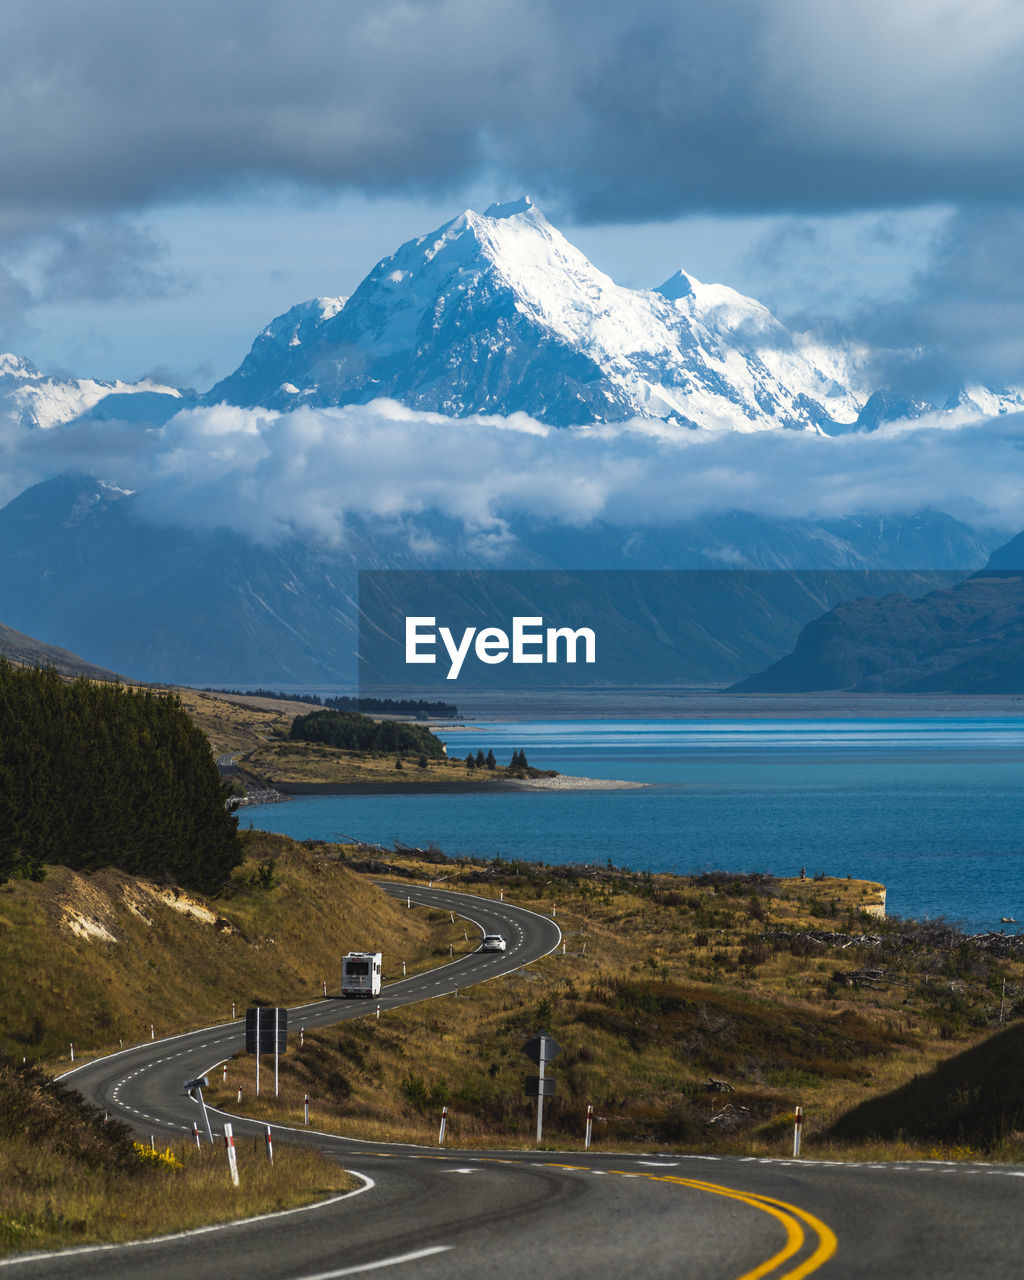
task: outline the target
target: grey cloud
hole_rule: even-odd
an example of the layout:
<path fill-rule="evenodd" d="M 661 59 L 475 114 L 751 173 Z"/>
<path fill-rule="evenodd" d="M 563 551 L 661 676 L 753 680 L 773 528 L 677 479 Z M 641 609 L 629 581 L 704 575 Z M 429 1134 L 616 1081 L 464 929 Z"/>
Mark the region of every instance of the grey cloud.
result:
<path fill-rule="evenodd" d="M 933 399 L 964 381 L 980 381 L 997 386 L 1019 382 L 1024 374 L 1024 210 L 971 206 L 956 211 L 946 221 L 935 240 L 927 267 L 917 273 L 899 300 L 861 312 L 852 322 L 859 333 L 881 349 L 875 383 Z"/>
<path fill-rule="evenodd" d="M 708 0 L 691 4 L 654 0 L 614 6 L 567 0 L 378 0 L 373 6 L 306 0 L 299 11 L 276 0 L 226 0 L 214 6 L 191 0 L 160 9 L 120 0 L 83 5 L 67 0 L 10 0 L 0 14 L 0 46 L 10 51 L 0 92 L 0 145 L 9 200 L 41 217 L 129 207 L 184 194 L 237 188 L 244 180 L 280 179 L 374 192 L 452 191 L 471 180 L 497 175 L 584 219 L 630 220 L 675 215 L 688 210 L 787 210 L 868 207 L 960 198 L 1017 199 L 1024 185 L 1024 82 L 1020 76 L 1024 14 L 1014 0 L 884 5 L 868 0 L 823 6 L 819 0 Z"/>
<path fill-rule="evenodd" d="M 53 249 L 43 266 L 39 300 L 68 302 L 85 301 L 111 302 L 170 297 L 188 290 L 190 283 L 185 274 L 167 266 L 168 252 L 166 245 L 150 231 L 133 223 L 115 219 L 104 219 L 95 222 L 67 227 L 53 234 Z"/>
<path fill-rule="evenodd" d="M 32 293 L 26 283 L 6 268 L 0 265 L 0 343 L 10 345 L 13 338 L 22 336 L 33 302 Z"/>

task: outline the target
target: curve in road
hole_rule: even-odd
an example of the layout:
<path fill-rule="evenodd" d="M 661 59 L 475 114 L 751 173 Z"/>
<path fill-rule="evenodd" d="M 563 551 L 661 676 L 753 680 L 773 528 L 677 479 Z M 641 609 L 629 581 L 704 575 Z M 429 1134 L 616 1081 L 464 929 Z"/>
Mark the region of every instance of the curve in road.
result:
<path fill-rule="evenodd" d="M 525 1276 L 716 1280 L 800 1280 L 821 1268 L 852 1280 L 1017 1276 L 1022 1245 L 1019 1205 L 1021 1170 L 1003 1166 L 930 1164 L 884 1165 L 669 1155 L 634 1156 L 570 1153 L 442 1151 L 349 1139 L 325 1133 L 273 1125 L 275 1132 L 308 1142 L 357 1171 L 374 1194 L 340 1197 L 319 1206 L 162 1239 L 5 1260 L 22 1274 L 81 1280 L 213 1280 L 244 1275 L 247 1280 L 330 1280 L 382 1271 L 416 1280 L 518 1280 Z M 183 1082 L 241 1048 L 241 1025 L 236 1021 L 123 1051 L 66 1074 L 86 1096 L 142 1131 L 191 1129 L 197 1111 L 182 1093 Z M 381 1009 L 438 996 L 509 971 L 555 949 L 561 938 L 554 922 L 515 906 L 441 889 L 386 885 L 387 891 L 420 904 L 456 911 L 485 933 L 502 932 L 510 941 L 507 953 L 478 953 L 384 988 Z M 367 1012 L 366 1003 L 326 1000 L 298 1007 L 305 1026 L 323 1026 Z M 266 1125 L 231 1116 L 237 1134 L 264 1134 Z"/>

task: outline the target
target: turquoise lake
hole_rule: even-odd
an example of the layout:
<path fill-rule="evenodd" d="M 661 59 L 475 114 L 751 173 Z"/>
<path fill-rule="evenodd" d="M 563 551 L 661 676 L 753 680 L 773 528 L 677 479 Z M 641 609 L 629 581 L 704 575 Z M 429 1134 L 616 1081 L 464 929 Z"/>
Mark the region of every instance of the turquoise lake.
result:
<path fill-rule="evenodd" d="M 590 720 L 466 724 L 464 729 L 439 731 L 453 757 L 491 747 L 502 764 L 520 747 L 533 765 L 572 775 L 641 781 L 649 785 L 631 790 L 447 794 L 318 796 L 241 810 L 240 823 L 301 838 L 356 838 L 371 843 L 436 844 L 448 854 L 498 855 L 557 863 L 613 863 L 631 868 L 686 873 L 717 869 L 793 875 L 800 871 L 878 880 L 887 885 L 889 914 L 947 918 L 972 931 L 1000 928 L 1001 916 L 1024 920 L 1024 720 L 1012 718 L 853 720 Z"/>

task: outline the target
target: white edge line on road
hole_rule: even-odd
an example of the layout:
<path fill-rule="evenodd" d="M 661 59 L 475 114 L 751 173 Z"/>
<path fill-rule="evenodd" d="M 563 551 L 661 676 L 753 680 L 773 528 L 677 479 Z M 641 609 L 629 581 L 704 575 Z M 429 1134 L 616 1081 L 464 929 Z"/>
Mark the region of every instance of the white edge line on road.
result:
<path fill-rule="evenodd" d="M 332 1271 L 299 1278 L 299 1280 L 338 1280 L 342 1277 L 352 1276 L 417 1260 L 451 1250 L 454 1246 L 442 1245 L 429 1247 L 402 1255 Z"/>
<path fill-rule="evenodd" d="M 144 1040 L 130 1047 L 99 1056 L 55 1077 L 56 1080 L 65 1080 L 79 1071 L 102 1062 L 107 1062 L 124 1055 L 154 1044 L 163 1044 L 227 1027 L 243 1027 L 241 1020 L 236 1020 L 193 1029 L 184 1033 L 180 1033 L 155 1041 Z"/>
<path fill-rule="evenodd" d="M 245 1226 L 254 1223 L 273 1220 L 334 1205 L 374 1188 L 375 1182 L 371 1177 L 354 1170 L 345 1170 L 362 1180 L 363 1185 L 357 1189 L 309 1204 L 290 1209 L 273 1212 L 139 1240 L 100 1244 L 47 1252 L 38 1252 L 15 1257 L 0 1259 L 0 1268 L 49 1259 L 70 1257 L 113 1250 L 145 1247 Z M 332 1275 L 346 1274 L 336 1272 Z"/>

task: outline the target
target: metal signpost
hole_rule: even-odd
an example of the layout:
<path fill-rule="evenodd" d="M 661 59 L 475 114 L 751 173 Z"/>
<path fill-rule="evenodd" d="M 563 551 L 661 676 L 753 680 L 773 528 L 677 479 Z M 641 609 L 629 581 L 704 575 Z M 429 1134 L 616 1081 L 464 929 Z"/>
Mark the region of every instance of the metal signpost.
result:
<path fill-rule="evenodd" d="M 211 1146 L 213 1145 L 213 1136 L 208 1114 L 202 1092 L 203 1087 L 208 1087 L 209 1082 L 207 1076 L 201 1076 L 184 1083 L 184 1090 L 188 1096 L 198 1099 L 207 1135 Z M 196 1135 L 198 1146 L 198 1129 Z"/>
<path fill-rule="evenodd" d="M 254 1007 L 246 1010 L 245 1029 L 245 1052 L 256 1055 L 256 1095 L 260 1095 L 260 1054 L 274 1052 L 274 1079 L 275 1097 L 279 1091 L 279 1056 L 287 1049 L 287 1026 L 288 1012 L 286 1008 Z"/>
<path fill-rule="evenodd" d="M 561 1053 L 561 1048 L 548 1033 L 542 1031 L 527 1042 L 523 1047 L 523 1051 L 538 1065 L 539 1073 L 537 1077 L 526 1077 L 526 1095 L 537 1097 L 537 1122 L 536 1141 L 539 1146 L 542 1139 L 543 1113 L 544 1097 L 555 1096 L 555 1080 L 545 1078 L 545 1066 Z"/>

